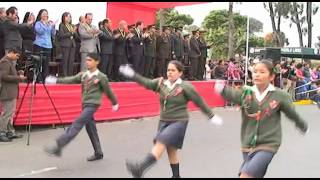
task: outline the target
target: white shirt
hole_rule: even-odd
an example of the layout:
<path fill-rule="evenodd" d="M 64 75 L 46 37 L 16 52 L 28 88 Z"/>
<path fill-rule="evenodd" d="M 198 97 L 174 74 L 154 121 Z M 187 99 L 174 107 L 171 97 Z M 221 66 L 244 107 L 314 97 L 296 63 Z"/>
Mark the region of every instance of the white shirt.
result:
<path fill-rule="evenodd" d="M 171 82 L 168 80 L 167 79 L 164 83 L 164 85 L 165 85 L 170 89 L 168 90 L 172 90 L 175 86 L 177 84 L 181 84 L 182 82 L 181 78 L 177 79 L 172 85 Z"/>
<path fill-rule="evenodd" d="M 87 69 L 85 76 L 86 74 L 89 78 L 90 79 L 94 76 L 96 75 L 97 77 L 100 71 L 98 69 L 93 72 L 92 73 L 88 70 Z"/>
<path fill-rule="evenodd" d="M 252 88 L 252 89 L 255 94 L 257 100 L 260 102 L 265 98 L 269 91 L 272 92 L 270 91 L 275 91 L 275 87 L 271 84 L 269 84 L 269 85 L 266 89 L 261 95 L 260 92 L 255 84 Z"/>

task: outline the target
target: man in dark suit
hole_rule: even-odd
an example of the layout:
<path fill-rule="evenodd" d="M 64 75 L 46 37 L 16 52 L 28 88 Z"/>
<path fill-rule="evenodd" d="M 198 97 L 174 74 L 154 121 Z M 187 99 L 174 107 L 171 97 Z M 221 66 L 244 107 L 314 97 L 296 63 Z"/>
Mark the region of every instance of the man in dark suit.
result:
<path fill-rule="evenodd" d="M 196 29 L 192 31 L 192 35 L 193 34 L 190 40 L 190 46 L 189 57 L 191 65 L 190 70 L 190 80 L 196 80 L 198 70 L 198 66 L 199 58 L 201 54 L 201 52 L 199 46 L 198 37 L 199 39 L 199 29 Z"/>
<path fill-rule="evenodd" d="M 170 60 L 171 56 L 171 41 L 169 35 L 170 37 L 170 30 L 168 26 L 163 26 L 163 33 L 162 31 L 161 35 L 157 36 L 156 43 L 156 49 L 157 65 L 157 69 L 158 77 L 166 77 L 166 63 Z"/>
<path fill-rule="evenodd" d="M 6 12 L 7 15 L 5 20 L 4 23 L 4 28 L 3 30 L 5 35 L 4 38 L 4 48 L 6 52 L 7 53 L 9 49 L 13 48 L 22 49 L 22 37 L 19 31 L 26 27 L 24 26 L 30 26 L 28 27 L 32 28 L 33 21 L 30 21 L 26 23 L 20 24 L 18 22 L 18 11 L 16 7 L 10 7 Z"/>
<path fill-rule="evenodd" d="M 137 21 L 133 33 L 134 34 L 132 38 L 131 37 L 132 47 L 132 59 L 133 67 L 138 73 L 143 75 L 144 73 L 144 69 L 145 65 L 143 53 L 144 43 L 143 27 L 144 25 L 142 21 Z"/>
<path fill-rule="evenodd" d="M 111 78 L 112 73 L 113 61 L 113 50 L 114 40 L 113 33 L 111 29 L 111 20 L 107 18 L 102 21 L 103 26 L 101 30 L 102 30 L 102 34 L 100 36 L 101 55 L 100 70 L 108 76 L 108 78 Z"/>
<path fill-rule="evenodd" d="M 14 65 L 19 58 L 20 54 L 20 49 L 15 48 L 11 48 L 6 50 L 9 52 L 0 60 L 0 102 L 2 106 L 3 112 L 0 117 L 0 142 L 8 142 L 12 140 L 10 139 L 16 138 L 20 138 L 23 136 L 18 136 L 15 132 L 15 130 L 13 126 L 13 122 L 12 122 L 16 107 L 16 99 L 18 95 L 18 87 L 19 81 L 27 79 L 23 74 L 23 72 L 19 72 L 19 76 Z"/>
<path fill-rule="evenodd" d="M 131 38 L 127 38 L 126 46 L 127 56 L 128 62 L 129 64 L 133 64 L 132 53 L 133 50 L 134 52 L 133 45 Z M 134 33 L 135 24 L 130 24 L 132 25 L 128 25 L 128 32 L 130 35 Z"/>
<path fill-rule="evenodd" d="M 145 47 L 144 51 L 145 59 L 145 71 L 144 76 L 148 77 L 153 79 L 154 77 L 155 64 L 156 46 L 156 37 L 155 33 L 156 29 L 155 30 L 155 25 L 149 25 L 147 28 L 146 36 L 144 42 Z"/>
<path fill-rule="evenodd" d="M 207 57 L 207 50 L 210 46 L 207 45 L 205 38 L 205 30 L 200 30 L 199 32 L 199 36 L 198 40 L 199 46 L 201 53 L 200 57 L 199 58 L 198 68 L 197 79 L 202 80 L 203 80 L 205 70 L 205 66 Z"/>
<path fill-rule="evenodd" d="M 182 36 L 182 27 L 177 27 L 175 30 L 175 34 L 172 35 L 171 44 L 172 42 L 172 57 L 174 58 L 171 58 L 179 61 L 182 62 L 183 58 L 184 51 L 183 44 L 184 40 Z"/>
<path fill-rule="evenodd" d="M 5 18 L 6 16 L 6 12 L 5 8 L 1 7 L 0 10 L 0 57 L 3 57 L 5 55 L 4 44 L 4 33 L 3 31 Z"/>
<path fill-rule="evenodd" d="M 124 80 L 124 78 L 120 77 L 119 74 L 119 69 L 120 65 L 129 63 L 128 62 L 127 57 L 127 47 L 126 42 L 127 44 L 127 38 L 133 37 L 131 33 L 128 37 L 128 33 L 125 32 L 126 27 L 127 29 L 127 25 L 126 21 L 123 20 L 119 22 L 119 27 L 113 31 L 114 37 L 114 48 L 113 52 L 114 56 L 113 77 L 112 79 L 113 79 L 116 81 Z"/>

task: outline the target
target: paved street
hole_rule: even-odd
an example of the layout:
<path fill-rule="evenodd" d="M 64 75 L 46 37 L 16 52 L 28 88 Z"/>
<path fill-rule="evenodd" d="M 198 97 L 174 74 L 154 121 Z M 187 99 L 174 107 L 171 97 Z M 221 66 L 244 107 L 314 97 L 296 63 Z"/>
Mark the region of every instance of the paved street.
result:
<path fill-rule="evenodd" d="M 97 124 L 98 131 L 104 152 L 104 159 L 96 162 L 87 162 L 86 158 L 93 153 L 93 149 L 86 133 L 85 128 L 64 150 L 61 158 L 51 157 L 47 156 L 43 151 L 43 146 L 52 142 L 52 140 L 63 132 L 62 128 L 53 129 L 51 128 L 34 128 L 31 134 L 31 142 L 30 146 L 26 146 L 27 135 L 24 131 L 20 131 L 25 135 L 23 139 L 16 140 L 10 143 L 0 143 L 1 156 L 0 157 L 0 177 L 83 177 L 123 177 L 125 178 L 130 177 L 125 168 L 125 158 L 140 159 L 152 148 L 152 139 L 156 132 L 158 120 L 158 116 L 145 118 L 138 120 L 130 120 L 118 122 L 106 122 Z M 182 177 L 201 177 L 205 178 L 210 177 L 237 177 L 238 170 L 242 161 L 242 156 L 240 150 L 240 112 L 232 108 L 219 108 L 214 111 L 224 118 L 224 125 L 221 127 L 217 127 L 206 121 L 206 117 L 201 112 L 197 111 L 190 113 L 191 119 L 187 130 L 183 148 L 180 154 L 180 170 Z M 320 143 L 319 139 L 320 135 L 320 110 L 314 105 L 298 106 L 298 111 L 302 114 L 311 127 L 309 134 L 302 136 L 296 129 L 293 123 L 284 117 L 282 123 L 283 131 L 283 142 L 278 153 L 275 156 L 269 167 L 266 177 L 320 177 Z M 171 177 L 171 171 L 166 153 L 163 157 L 144 177 Z"/>

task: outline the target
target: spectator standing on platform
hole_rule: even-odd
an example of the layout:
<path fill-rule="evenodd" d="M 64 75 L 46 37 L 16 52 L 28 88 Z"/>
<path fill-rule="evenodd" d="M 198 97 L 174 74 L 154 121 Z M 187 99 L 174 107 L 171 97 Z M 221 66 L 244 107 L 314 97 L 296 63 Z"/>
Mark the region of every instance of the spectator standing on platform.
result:
<path fill-rule="evenodd" d="M 25 51 L 33 52 L 33 43 L 35 39 L 34 24 L 31 24 L 31 26 L 26 26 L 22 29 L 20 31 L 21 35 L 23 39 L 22 48 L 22 54 L 26 53 Z M 24 15 L 23 23 L 25 24 L 29 22 L 35 22 L 35 17 L 33 13 L 31 12 L 26 12 L 25 17 Z"/>
<path fill-rule="evenodd" d="M 199 32 L 199 36 L 198 41 L 199 47 L 201 54 L 199 58 L 198 66 L 197 77 L 198 80 L 203 80 L 203 79 L 205 72 L 205 68 L 207 56 L 207 49 L 211 46 L 208 46 L 206 42 L 205 37 L 206 30 L 200 30 Z"/>
<path fill-rule="evenodd" d="M 157 71 L 158 77 L 166 77 L 166 62 L 168 62 L 170 60 L 171 56 L 171 48 L 170 31 L 169 26 L 163 26 L 162 28 L 163 32 L 158 36 L 157 35 L 156 44 L 156 56 L 157 60 L 156 61 L 157 67 Z"/>
<path fill-rule="evenodd" d="M 19 49 L 21 52 L 22 46 L 22 42 L 23 40 L 20 31 L 25 28 L 27 27 L 31 28 L 34 21 L 31 20 L 26 23 L 22 24 L 19 24 L 18 21 L 18 11 L 16 7 L 9 7 L 6 12 L 7 16 L 6 17 L 3 25 L 4 27 L 3 31 L 4 33 L 4 47 L 6 54 L 8 51 L 8 50 L 13 48 L 15 49 Z"/>
<path fill-rule="evenodd" d="M 190 48 L 189 43 L 190 39 L 190 35 L 191 34 L 187 33 L 182 37 L 184 37 L 183 46 L 183 64 L 184 66 L 188 66 L 190 65 L 189 60 L 189 54 Z"/>
<path fill-rule="evenodd" d="M 196 29 L 192 31 L 192 37 L 190 38 L 189 45 L 190 49 L 189 53 L 190 65 L 190 75 L 189 80 L 197 80 L 197 75 L 199 64 L 199 59 L 201 55 L 201 53 L 199 45 L 199 40 L 198 42 L 199 36 L 199 29 Z"/>
<path fill-rule="evenodd" d="M 22 136 L 16 134 L 13 124 L 13 117 L 15 113 L 16 107 L 16 101 L 18 94 L 19 85 L 19 81 L 22 81 L 26 79 L 22 71 L 18 73 L 14 65 L 17 60 L 18 60 L 21 53 L 19 49 L 15 48 L 7 49 L 7 54 L 1 59 L 0 64 L 0 102 L 2 107 L 3 113 L 0 113 L 0 142 L 10 142 L 14 138 L 21 138 Z"/>
<path fill-rule="evenodd" d="M 3 57 L 5 55 L 4 42 L 4 22 L 6 18 L 6 9 L 3 7 L 1 7 L 0 10 L 0 57 Z"/>
<path fill-rule="evenodd" d="M 112 23 L 110 19 L 107 18 L 102 21 L 103 26 L 101 30 L 102 30 L 102 33 L 100 37 L 99 37 L 101 49 L 101 61 L 99 65 L 100 65 L 100 70 L 107 75 L 108 79 L 112 77 L 112 69 L 114 62 L 113 56 L 114 40 L 113 31 L 112 33 L 111 27 Z"/>
<path fill-rule="evenodd" d="M 76 73 L 75 71 L 73 75 L 77 74 L 80 71 L 81 67 L 81 55 L 80 51 L 81 43 L 81 39 L 79 33 L 79 28 L 80 24 L 84 23 L 85 21 L 85 17 L 80 15 L 78 24 L 75 25 L 76 36 L 75 37 L 76 46 L 75 55 L 75 62 L 80 63 L 80 67 L 77 71 Z"/>
<path fill-rule="evenodd" d="M 239 174 L 240 178 L 247 178 L 251 177 L 258 178 L 263 178 L 271 161 L 281 145 L 282 138 L 281 121 L 281 112 L 284 112 L 287 117 L 295 123 L 296 127 L 304 134 L 308 131 L 308 125 L 296 111 L 292 100 L 288 94 L 272 85 L 274 77 L 273 63 L 267 60 L 263 60 L 254 66 L 253 77 L 254 86 L 250 88 L 243 88 L 240 90 L 225 85 L 225 83 L 218 82 L 215 86 L 215 91 L 222 94 L 225 99 L 241 106 L 242 111 L 241 140 L 241 149 L 243 156 L 243 162 L 240 168 Z"/>
<path fill-rule="evenodd" d="M 81 52 L 81 71 L 85 71 L 87 69 L 85 65 L 86 65 L 86 58 L 89 53 L 96 53 L 100 52 L 100 45 L 98 36 L 103 32 L 96 27 L 97 26 L 92 25 L 93 15 L 92 13 L 86 13 L 85 18 L 85 22 L 80 24 L 79 29 L 79 34 L 81 41 L 80 54 Z"/>
<path fill-rule="evenodd" d="M 127 22 L 123 20 L 119 22 L 119 24 L 118 28 L 113 31 L 114 37 L 114 53 L 113 51 L 114 56 L 113 75 L 113 80 L 118 81 L 123 80 L 123 78 L 119 76 L 119 68 L 121 64 L 126 64 L 128 63 L 127 54 L 128 53 L 127 48 L 128 48 L 127 45 L 128 40 L 133 37 L 133 33 L 129 32 L 129 33 L 126 32 L 127 26 Z"/>
<path fill-rule="evenodd" d="M 145 71 L 144 76 L 148 78 L 155 78 L 155 73 L 154 75 L 155 69 L 155 65 L 156 47 L 156 37 L 155 32 L 156 30 L 155 25 L 150 25 L 147 27 L 148 31 L 146 34 L 144 42 L 145 48 L 144 54 L 145 56 Z"/>
<path fill-rule="evenodd" d="M 51 55 L 53 46 L 52 43 L 52 38 L 55 37 L 56 32 L 55 27 L 57 21 L 53 22 L 54 21 L 49 20 L 48 11 L 45 9 L 41 9 L 38 14 L 34 25 L 35 35 L 36 33 L 36 38 L 33 44 L 34 44 L 34 53 L 38 54 L 43 57 L 42 60 L 42 70 L 41 74 L 43 79 L 40 81 L 44 81 L 44 80 L 49 74 L 49 63 L 51 60 Z"/>
<path fill-rule="evenodd" d="M 171 42 L 172 44 L 172 60 L 177 60 L 183 63 L 184 47 L 184 39 L 182 35 L 182 32 L 183 28 L 181 27 L 177 27 L 175 28 L 175 32 L 172 36 Z"/>
<path fill-rule="evenodd" d="M 188 82 L 182 80 L 181 77 L 183 73 L 183 66 L 181 62 L 175 60 L 168 63 L 167 74 L 168 79 L 159 78 L 151 80 L 142 76 L 137 73 L 129 66 L 121 66 L 119 70 L 121 74 L 135 81 L 146 88 L 155 92 L 159 93 L 160 99 L 160 105 L 161 109 L 160 114 L 160 118 L 157 135 L 154 139 L 154 145 L 150 153 L 148 153 L 142 161 L 137 162 L 127 161 L 126 165 L 131 174 L 136 178 L 142 177 L 145 172 L 158 160 L 160 159 L 164 151 L 167 150 L 169 160 L 173 175 L 171 176 L 174 178 L 180 178 L 178 152 L 182 147 L 189 118 L 187 107 L 189 101 L 193 102 L 205 113 L 212 123 L 220 125 L 222 124 L 222 120 L 217 116 L 215 116 L 213 112 L 198 94 L 192 85 Z"/>
<path fill-rule="evenodd" d="M 59 26 L 59 39 L 63 57 L 62 66 L 63 72 L 63 76 L 72 76 L 73 74 L 73 67 L 74 67 L 76 44 L 75 39 L 77 35 L 76 31 L 76 27 L 72 24 L 72 18 L 70 13 L 68 12 L 64 12 L 61 18 L 61 22 Z"/>
<path fill-rule="evenodd" d="M 144 46 L 144 42 L 145 34 L 143 34 L 144 23 L 141 21 L 137 21 L 134 28 L 133 35 L 130 39 L 131 39 L 132 47 L 132 60 L 133 68 L 140 74 L 144 74 L 145 61 L 143 52 Z"/>
<path fill-rule="evenodd" d="M 78 134 L 84 126 L 85 126 L 90 139 L 94 149 L 94 155 L 90 156 L 86 161 L 93 161 L 98 160 L 103 158 L 103 153 L 101 147 L 94 117 L 95 112 L 96 112 L 101 104 L 102 96 L 105 93 L 112 103 L 112 110 L 117 111 L 119 107 L 116 97 L 110 88 L 107 76 L 99 71 L 97 67 L 99 63 L 99 55 L 96 53 L 89 53 L 86 59 L 86 65 L 88 69 L 86 72 L 81 72 L 74 76 L 62 78 L 58 78 L 51 76 L 46 79 L 46 83 L 53 84 L 57 83 L 72 84 L 82 84 L 82 111 L 80 117 L 78 117 L 66 131 L 56 139 L 53 145 L 46 146 L 44 150 L 50 155 L 61 156 L 62 150 L 65 146 L 71 142 Z"/>

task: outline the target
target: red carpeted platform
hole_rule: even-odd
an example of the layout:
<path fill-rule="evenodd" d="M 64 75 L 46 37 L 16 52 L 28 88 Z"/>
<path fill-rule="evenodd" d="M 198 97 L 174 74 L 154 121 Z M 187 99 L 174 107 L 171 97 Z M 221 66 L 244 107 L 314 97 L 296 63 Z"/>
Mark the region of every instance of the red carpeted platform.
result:
<path fill-rule="evenodd" d="M 124 120 L 124 119 L 159 115 L 159 110 L 160 108 L 158 95 L 152 91 L 148 90 L 134 82 L 122 82 L 118 83 L 110 83 L 111 86 L 118 99 L 120 109 L 116 112 L 112 112 L 110 102 L 105 95 L 103 102 L 95 116 L 96 121 Z M 81 90 L 80 85 L 46 85 L 50 95 L 61 117 L 63 123 L 70 123 L 81 114 Z M 58 118 L 42 84 L 36 84 L 36 94 L 34 97 L 34 101 L 32 104 L 32 125 L 42 125 L 61 124 Z M 210 107 L 222 106 L 224 105 L 224 101 L 221 96 L 213 93 L 214 81 L 206 81 L 204 82 L 192 82 L 196 89 Z M 23 125 L 28 124 L 29 116 L 29 108 L 31 92 L 31 85 L 27 92 L 21 107 L 21 109 L 15 122 L 15 125 Z M 19 98 L 17 102 L 17 110 L 21 103 L 23 94 L 27 84 L 20 84 Z M 189 110 L 194 110 L 198 109 L 193 103 L 189 103 Z"/>

